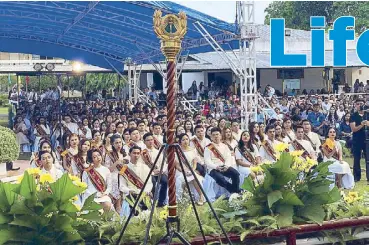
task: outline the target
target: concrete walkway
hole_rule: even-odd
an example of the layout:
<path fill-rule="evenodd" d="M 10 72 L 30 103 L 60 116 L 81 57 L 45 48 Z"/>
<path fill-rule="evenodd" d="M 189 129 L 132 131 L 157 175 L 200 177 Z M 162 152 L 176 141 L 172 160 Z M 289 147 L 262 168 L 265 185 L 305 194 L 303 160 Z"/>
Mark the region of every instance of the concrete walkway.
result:
<path fill-rule="evenodd" d="M 12 182 L 16 181 L 19 176 L 22 175 L 27 168 L 30 168 L 30 161 L 28 160 L 17 160 L 13 162 L 13 168 L 17 168 L 20 167 L 20 169 L 16 171 L 7 171 L 7 174 L 5 175 L 0 175 L 0 180 L 3 182 Z"/>

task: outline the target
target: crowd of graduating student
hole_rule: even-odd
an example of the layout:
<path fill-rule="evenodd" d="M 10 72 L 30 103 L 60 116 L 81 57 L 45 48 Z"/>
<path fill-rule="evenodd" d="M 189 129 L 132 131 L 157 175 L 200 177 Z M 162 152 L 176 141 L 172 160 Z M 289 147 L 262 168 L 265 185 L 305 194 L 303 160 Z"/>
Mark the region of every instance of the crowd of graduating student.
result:
<path fill-rule="evenodd" d="M 34 153 L 31 160 L 31 167 L 37 167 L 57 178 L 66 172 L 79 178 L 87 184 L 87 189 L 78 201 L 83 203 L 88 196 L 94 194 L 96 202 L 101 203 L 105 210 L 114 210 L 121 214 L 126 198 L 134 198 L 142 188 L 152 197 L 159 174 L 163 155 L 158 156 L 158 163 L 147 185 L 143 187 L 143 183 L 147 177 L 161 147 L 165 142 L 167 127 L 167 111 L 165 106 L 161 108 L 151 105 L 140 103 L 134 105 L 129 101 L 91 101 L 83 102 L 76 100 L 65 102 L 60 106 L 52 101 L 26 104 L 18 110 L 14 123 L 14 129 L 19 143 L 23 149 L 30 148 Z M 308 114 L 304 120 L 300 113 L 296 121 L 297 114 L 284 114 L 283 118 L 277 115 L 261 122 L 251 122 L 246 131 L 241 131 L 239 119 L 216 118 L 212 111 L 205 116 L 204 109 L 195 114 L 181 110 L 176 113 L 175 128 L 176 139 L 196 174 L 194 177 L 187 167 L 184 168 L 185 174 L 193 189 L 198 205 L 204 205 L 205 199 L 195 179 L 197 177 L 212 201 L 219 196 L 218 190 L 221 186 L 229 193 L 239 193 L 244 179 L 248 176 L 257 177 L 250 168 L 265 162 L 277 162 L 276 146 L 282 142 L 289 143 L 289 151 L 300 150 L 304 152 L 301 158 L 309 158 L 321 161 L 333 161 L 330 170 L 337 186 L 341 188 L 352 189 L 355 184 L 354 180 L 360 180 L 358 171 L 355 179 L 348 164 L 344 162 L 341 143 L 337 141 L 338 131 L 336 126 L 322 122 L 325 128 L 326 137 L 322 138 L 315 124 L 321 117 L 318 113 L 322 108 L 316 103 L 313 107 L 314 114 Z M 159 186 L 158 207 L 166 206 L 168 197 L 167 161 L 165 161 Z M 185 187 L 184 179 L 177 155 L 176 161 L 176 182 L 177 198 L 181 200 Z M 359 99 L 353 104 L 352 111 L 358 113 L 365 100 Z M 27 117 L 31 110 L 38 118 L 31 122 Z M 289 107 L 282 100 L 279 108 Z M 28 131 L 32 131 L 32 147 Z M 58 118 L 58 111 L 62 112 L 62 119 Z"/>

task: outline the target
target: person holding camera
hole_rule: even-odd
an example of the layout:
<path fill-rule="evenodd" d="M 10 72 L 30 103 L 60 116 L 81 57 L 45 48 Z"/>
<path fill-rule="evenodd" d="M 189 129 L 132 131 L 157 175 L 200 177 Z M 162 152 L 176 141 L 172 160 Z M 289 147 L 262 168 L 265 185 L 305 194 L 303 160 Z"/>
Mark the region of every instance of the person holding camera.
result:
<path fill-rule="evenodd" d="M 365 101 L 362 99 L 358 99 L 355 101 L 356 111 L 352 115 L 350 119 L 350 126 L 352 130 L 353 134 L 353 147 L 354 163 L 353 170 L 355 182 L 360 181 L 361 177 L 361 169 L 360 162 L 363 151 L 365 156 L 367 154 L 366 150 L 365 137 L 365 127 L 369 126 L 368 118 L 368 114 L 365 110 L 364 105 Z M 366 160 L 366 176 L 368 182 L 369 180 L 369 165 Z"/>

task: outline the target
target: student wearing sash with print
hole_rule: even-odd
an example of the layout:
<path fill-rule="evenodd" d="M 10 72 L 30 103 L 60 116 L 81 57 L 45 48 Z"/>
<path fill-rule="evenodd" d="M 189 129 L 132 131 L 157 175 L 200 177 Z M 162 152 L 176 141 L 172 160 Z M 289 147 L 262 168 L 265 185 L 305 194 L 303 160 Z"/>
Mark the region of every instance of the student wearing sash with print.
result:
<path fill-rule="evenodd" d="M 41 166 L 42 166 L 41 171 L 43 173 L 49 173 L 52 177 L 54 181 L 62 177 L 63 173 L 62 171 L 56 168 L 55 163 L 55 159 L 52 153 L 47 151 L 41 151 L 38 153 L 39 157 Z"/>
<path fill-rule="evenodd" d="M 105 157 L 105 162 L 103 162 L 103 165 L 109 169 L 111 173 L 112 184 L 112 188 L 110 194 L 114 205 L 117 212 L 120 213 L 120 211 L 122 204 L 122 199 L 120 190 L 119 185 L 119 179 L 118 177 L 120 169 L 122 164 L 124 164 L 124 159 L 126 156 L 125 150 L 123 149 L 123 145 L 122 138 L 117 134 L 110 136 L 111 147 L 112 145 L 112 151 L 108 152 L 107 153 Z"/>
<path fill-rule="evenodd" d="M 276 140 L 275 137 L 275 127 L 273 124 L 269 124 L 266 128 L 266 134 L 267 136 L 262 145 L 259 152 L 260 152 L 261 161 L 265 161 L 276 162 L 277 160 L 276 153 L 274 147 L 278 144 L 283 143 L 281 142 Z"/>
<path fill-rule="evenodd" d="M 121 169 L 119 177 L 119 189 L 123 194 L 123 198 L 130 198 L 134 202 L 135 197 L 136 199 L 143 186 L 145 181 L 150 171 L 150 168 L 140 160 L 141 154 L 141 148 L 137 146 L 133 146 L 129 151 L 129 157 L 123 166 L 124 168 L 123 170 Z M 144 191 L 147 195 L 151 195 L 151 191 L 153 187 L 152 183 L 149 181 L 145 187 Z M 144 209 L 146 208 L 143 203 L 140 203 L 140 208 Z"/>
<path fill-rule="evenodd" d="M 235 140 L 233 136 L 231 128 L 227 127 L 225 127 L 222 133 L 222 141 L 229 149 L 231 153 L 232 159 L 232 165 L 236 165 L 235 157 L 235 153 L 234 151 L 238 144 L 238 140 L 240 139 Z"/>
<path fill-rule="evenodd" d="M 160 148 L 163 143 L 162 127 L 157 123 L 154 123 L 152 127 L 153 129 L 153 134 L 155 146 L 157 149 L 161 149 Z"/>
<path fill-rule="evenodd" d="M 289 146 L 289 151 L 303 151 L 303 154 L 300 156 L 305 159 L 308 157 L 311 159 L 317 160 L 316 159 L 317 157 L 315 151 L 312 146 L 310 142 L 306 140 L 304 140 L 304 131 L 303 126 L 299 126 L 296 126 L 296 136 L 295 140 L 291 141 L 290 145 Z"/>
<path fill-rule="evenodd" d="M 153 188 L 152 193 L 154 194 L 155 190 L 155 186 L 158 180 L 158 176 L 160 172 L 161 165 L 162 163 L 164 164 L 163 171 L 163 173 L 161 177 L 159 188 L 159 197 L 157 207 L 161 207 L 165 206 L 165 202 L 167 197 L 167 189 L 168 185 L 167 170 L 167 163 L 165 162 L 163 163 L 163 159 L 163 155 L 160 155 L 157 162 L 156 166 L 152 173 L 152 178 Z M 141 159 L 143 162 L 145 164 L 151 169 L 159 153 L 159 149 L 158 151 L 154 146 L 154 141 L 152 133 L 146 133 L 143 137 L 144 143 L 146 148 L 142 150 L 141 155 Z"/>
<path fill-rule="evenodd" d="M 282 128 L 285 135 L 285 142 L 288 143 L 294 140 L 296 137 L 295 133 L 292 127 L 292 122 L 290 118 L 285 118 L 283 121 Z"/>
<path fill-rule="evenodd" d="M 204 148 L 212 142 L 209 139 L 205 137 L 205 129 L 202 125 L 197 125 L 194 130 L 195 131 L 195 135 L 190 141 L 190 147 L 194 148 L 197 152 L 199 157 L 200 157 L 200 164 L 197 164 L 197 168 L 196 169 L 201 175 L 201 176 L 205 177 L 206 173 L 206 168 L 204 164 Z"/>
<path fill-rule="evenodd" d="M 109 211 L 113 208 L 112 203 L 110 196 L 111 191 L 112 187 L 112 182 L 110 170 L 106 167 L 102 165 L 102 155 L 98 149 L 93 149 L 88 152 L 87 156 L 88 162 L 92 163 L 90 168 L 86 169 L 85 170 L 82 175 L 82 182 L 85 182 L 87 185 L 87 189 L 83 194 L 82 205 L 86 199 L 91 195 L 95 195 L 94 201 L 102 205 L 105 212 Z"/>
<path fill-rule="evenodd" d="M 233 120 L 231 124 L 232 129 L 232 133 L 233 137 L 236 141 L 239 141 L 241 139 L 242 131 L 240 129 L 239 124 L 237 120 Z"/>
<path fill-rule="evenodd" d="M 39 144 L 42 138 L 43 139 L 47 139 L 50 137 L 51 131 L 49 126 L 48 126 L 44 117 L 40 117 L 38 120 L 38 121 L 33 132 L 35 136 L 34 147 L 33 151 L 36 152 L 37 152 L 41 149 L 39 149 Z"/>
<path fill-rule="evenodd" d="M 342 147 L 340 142 L 336 140 L 336 129 L 332 126 L 328 131 L 328 137 L 325 142 L 321 147 L 324 162 L 333 162 L 329 167 L 329 171 L 336 174 L 336 183 L 338 188 L 351 189 L 355 187 L 354 177 L 349 165 L 347 162 L 343 161 Z"/>
<path fill-rule="evenodd" d="M 78 153 L 79 138 L 77 134 L 72 134 L 68 137 L 67 141 L 69 148 L 63 152 L 61 154 L 63 165 L 64 170 L 72 174 L 71 164 L 72 162 L 73 157 L 77 155 Z"/>
<path fill-rule="evenodd" d="M 290 142 L 289 138 L 285 135 L 283 131 L 281 126 L 277 124 L 275 126 L 275 139 L 281 142 L 288 143 Z"/>
<path fill-rule="evenodd" d="M 239 187 L 240 179 L 238 171 L 236 170 L 236 166 L 232 164 L 232 158 L 231 153 L 229 149 L 225 144 L 221 142 L 221 130 L 218 128 L 212 128 L 211 133 L 212 138 L 212 142 L 205 149 L 204 154 L 205 164 L 210 175 L 216 182 L 220 186 L 224 188 L 231 193 L 237 193 L 240 191 Z M 231 183 L 226 180 L 225 177 L 231 178 Z"/>
<path fill-rule="evenodd" d="M 196 190 L 199 197 L 197 204 L 199 205 L 203 205 L 205 200 L 202 194 L 201 189 L 195 180 L 191 172 L 187 167 L 184 157 L 185 157 L 192 168 L 196 172 L 197 166 L 201 160 L 198 154 L 196 149 L 192 148 L 189 144 L 190 140 L 187 134 L 180 134 L 178 138 L 180 146 L 184 154 L 184 156 L 181 155 L 179 156 L 182 162 L 185 173 L 190 186 L 192 185 Z M 177 155 L 176 174 L 176 180 L 177 198 L 181 200 L 184 188 L 186 188 L 185 181 L 182 171 L 182 169 L 179 163 L 178 157 Z M 196 176 L 201 184 L 204 177 L 197 173 Z"/>
<path fill-rule="evenodd" d="M 90 141 L 86 140 L 87 139 L 82 139 L 79 144 L 78 153 L 78 154 L 73 157 L 71 161 L 71 170 L 72 170 L 71 174 L 76 176 L 81 177 L 84 170 L 84 169 L 89 167 L 89 165 L 87 162 L 87 152 L 91 149 L 91 145 Z"/>
<path fill-rule="evenodd" d="M 251 122 L 249 125 L 249 131 L 251 143 L 257 146 L 259 151 L 261 146 L 264 141 L 264 137 L 265 138 L 263 133 L 260 129 L 259 124 L 256 122 Z"/>
<path fill-rule="evenodd" d="M 312 128 L 309 120 L 304 120 L 303 119 L 302 124 L 304 131 L 304 139 L 310 142 L 317 156 L 320 152 L 320 150 L 321 142 L 318 134 L 311 131 Z"/>
<path fill-rule="evenodd" d="M 81 123 L 78 124 L 78 135 L 79 135 L 81 139 L 88 139 L 88 140 L 92 139 L 92 133 L 90 128 L 89 127 L 89 122 L 87 118 L 83 118 Z"/>
<path fill-rule="evenodd" d="M 60 170 L 63 171 L 63 167 L 60 164 L 56 156 L 55 152 L 52 151 L 52 147 L 50 142 L 46 140 L 42 140 L 44 141 L 40 141 L 40 143 L 39 147 L 40 151 L 46 151 L 52 154 L 53 155 L 55 167 Z M 38 151 L 31 156 L 31 160 L 30 162 L 31 168 L 42 168 L 41 159 L 39 158 Z"/>
<path fill-rule="evenodd" d="M 235 157 L 238 170 L 240 174 L 240 184 L 242 185 L 245 178 L 247 178 L 251 173 L 252 177 L 255 177 L 253 173 L 251 172 L 250 167 L 258 165 L 261 163 L 261 160 L 258 149 L 256 145 L 252 144 L 249 132 L 245 131 L 241 134 L 241 137 L 238 144 L 238 145 L 235 149 Z"/>

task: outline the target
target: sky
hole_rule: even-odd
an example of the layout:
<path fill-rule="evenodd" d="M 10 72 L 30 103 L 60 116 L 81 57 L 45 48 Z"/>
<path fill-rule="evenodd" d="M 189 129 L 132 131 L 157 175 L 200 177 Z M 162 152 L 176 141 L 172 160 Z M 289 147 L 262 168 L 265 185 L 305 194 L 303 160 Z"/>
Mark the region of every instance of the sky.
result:
<path fill-rule="evenodd" d="M 235 21 L 236 5 L 236 1 L 175 1 L 175 2 L 185 6 L 199 11 L 209 15 L 228 22 L 234 23 Z M 263 24 L 265 16 L 264 9 L 273 1 L 255 1 L 255 22 L 258 24 Z"/>

